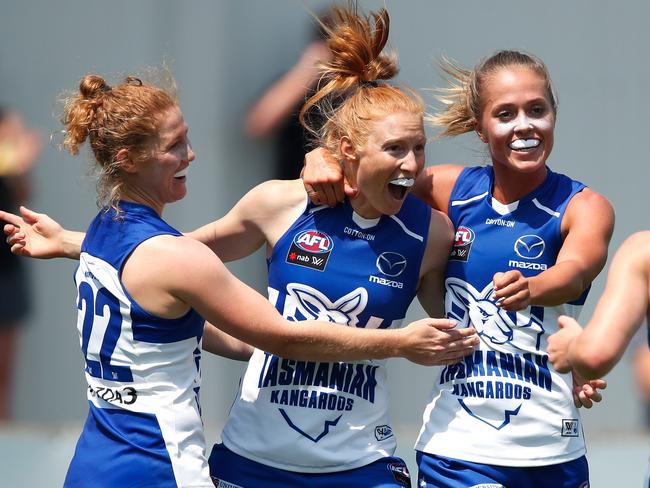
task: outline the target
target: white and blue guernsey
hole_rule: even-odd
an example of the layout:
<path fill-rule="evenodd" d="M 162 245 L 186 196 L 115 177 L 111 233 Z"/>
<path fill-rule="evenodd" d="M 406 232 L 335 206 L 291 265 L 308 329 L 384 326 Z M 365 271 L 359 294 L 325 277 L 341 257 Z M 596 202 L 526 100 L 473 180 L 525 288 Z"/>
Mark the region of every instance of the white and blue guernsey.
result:
<path fill-rule="evenodd" d="M 279 357 L 256 349 L 251 359 L 222 435 L 224 445 L 239 455 L 268 466 L 302 473 L 320 473 L 341 471 L 364 466 L 394 453 L 396 444 L 388 413 L 388 397 L 385 361 L 333 362 L 296 361 Z M 356 214 L 348 201 L 333 208 L 307 204 L 305 210 L 275 245 L 268 263 L 269 299 L 286 319 L 296 321 L 316 319 L 344 324 L 352 327 L 383 328 L 400 327 L 416 291 L 431 218 L 431 208 L 409 195 L 399 213 L 369 220 Z"/>
<path fill-rule="evenodd" d="M 503 205 L 492 198 L 494 173 L 491 166 L 465 168 L 454 185 L 449 203 L 449 215 L 457 232 L 446 274 L 446 315 L 459 322 L 459 327 L 475 326 L 480 339 L 479 349 L 459 363 L 441 368 L 437 374 L 431 399 L 424 412 L 423 425 L 415 448 L 422 452 L 479 463 L 507 466 L 530 466 L 547 465 L 574 460 L 586 452 L 578 411 L 572 400 L 572 374 L 559 374 L 553 369 L 546 352 L 548 336 L 558 330 L 557 317 L 562 313 L 576 318 L 585 301 L 588 290 L 576 301 L 555 307 L 532 306 L 517 312 L 507 312 L 498 307 L 493 295 L 493 277 L 495 273 L 516 269 L 528 277 L 534 276 L 554 265 L 563 242 L 561 222 L 569 200 L 585 186 L 549 169 L 545 180 L 537 189 L 513 204 Z"/>
<path fill-rule="evenodd" d="M 78 293 L 77 304 L 79 311 L 78 327 L 88 386 L 89 413 L 66 478 L 65 487 L 115 488 L 128 486 L 149 487 L 211 487 L 205 453 L 205 444 L 198 400 L 200 384 L 200 344 L 203 332 L 204 321 L 193 309 L 179 319 L 166 319 L 155 316 L 142 309 L 123 286 L 121 275 L 125 261 L 139 244 L 157 235 L 182 235 L 166 223 L 149 207 L 121 201 L 122 214 L 116 218 L 115 210 L 102 210 L 90 225 L 81 249 L 80 263 L 75 276 Z"/>

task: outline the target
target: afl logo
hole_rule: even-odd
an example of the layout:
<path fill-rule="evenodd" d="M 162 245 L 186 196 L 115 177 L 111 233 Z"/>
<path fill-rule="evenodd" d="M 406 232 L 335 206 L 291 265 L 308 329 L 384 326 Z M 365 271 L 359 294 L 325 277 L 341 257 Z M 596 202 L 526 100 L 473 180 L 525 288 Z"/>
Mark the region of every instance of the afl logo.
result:
<path fill-rule="evenodd" d="M 406 258 L 400 254 L 395 252 L 384 252 L 377 257 L 376 265 L 380 272 L 386 276 L 395 277 L 401 275 L 405 269 L 407 264 Z"/>
<path fill-rule="evenodd" d="M 315 230 L 307 230 L 295 236 L 293 241 L 296 246 L 303 250 L 313 253 L 325 253 L 331 251 L 333 247 L 332 239 L 326 234 Z"/>
<path fill-rule="evenodd" d="M 456 231 L 455 235 L 454 246 L 465 246 L 472 243 L 475 237 L 475 233 L 469 228 L 461 226 Z"/>
<path fill-rule="evenodd" d="M 543 239 L 536 235 L 524 235 L 517 239 L 514 246 L 514 250 L 519 257 L 526 259 L 538 259 L 544 253 L 545 247 L 545 243 Z"/>

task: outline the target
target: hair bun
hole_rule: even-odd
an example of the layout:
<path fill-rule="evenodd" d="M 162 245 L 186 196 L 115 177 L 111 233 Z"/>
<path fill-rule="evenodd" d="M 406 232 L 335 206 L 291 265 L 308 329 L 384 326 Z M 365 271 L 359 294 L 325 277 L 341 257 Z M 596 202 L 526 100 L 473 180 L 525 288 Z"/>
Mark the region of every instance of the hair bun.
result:
<path fill-rule="evenodd" d="M 81 81 L 79 87 L 82 98 L 88 100 L 93 100 L 98 98 L 111 89 L 111 88 L 102 77 L 95 75 L 86 75 Z"/>

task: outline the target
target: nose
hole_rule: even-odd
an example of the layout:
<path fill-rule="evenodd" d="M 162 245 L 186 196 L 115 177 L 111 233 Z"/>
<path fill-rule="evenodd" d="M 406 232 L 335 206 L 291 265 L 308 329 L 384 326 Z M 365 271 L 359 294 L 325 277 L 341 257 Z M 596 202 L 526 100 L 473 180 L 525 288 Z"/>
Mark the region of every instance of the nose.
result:
<path fill-rule="evenodd" d="M 187 145 L 187 152 L 188 162 L 191 162 L 195 160 L 195 154 L 192 148 L 192 146 L 188 138 Z"/>
<path fill-rule="evenodd" d="M 515 121 L 515 125 L 514 128 L 515 132 L 527 132 L 533 130 L 534 128 L 532 121 L 523 110 L 517 117 Z"/>
<path fill-rule="evenodd" d="M 400 167 L 402 171 L 408 172 L 413 174 L 417 173 L 420 165 L 419 159 L 414 150 L 412 149 L 408 151 L 408 152 L 402 160 Z"/>

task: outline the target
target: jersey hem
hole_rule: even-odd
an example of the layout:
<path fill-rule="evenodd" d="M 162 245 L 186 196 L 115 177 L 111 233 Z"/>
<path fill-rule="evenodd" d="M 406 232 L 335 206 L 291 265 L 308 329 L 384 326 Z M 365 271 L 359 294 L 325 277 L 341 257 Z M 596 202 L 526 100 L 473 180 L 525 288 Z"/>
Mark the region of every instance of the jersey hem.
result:
<path fill-rule="evenodd" d="M 222 442 L 228 449 L 241 456 L 261 464 L 275 468 L 293 472 L 304 473 L 330 473 L 344 471 L 359 468 L 370 464 L 383 458 L 394 456 L 394 454 L 377 452 L 376 455 L 361 459 L 352 463 L 323 466 L 304 466 L 288 465 L 280 463 L 254 455 L 247 451 L 232 443 L 227 437 L 222 434 Z"/>
<path fill-rule="evenodd" d="M 468 453 L 441 451 L 437 451 L 434 449 L 426 449 L 422 446 L 415 444 L 415 450 L 425 454 L 433 455 L 475 463 L 511 467 L 528 467 L 545 466 L 559 464 L 575 460 L 586 454 L 586 448 L 584 447 L 570 453 L 564 453 L 560 455 L 548 456 L 537 458 L 528 458 L 524 459 L 514 458 L 494 457 L 475 455 Z"/>

